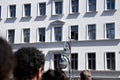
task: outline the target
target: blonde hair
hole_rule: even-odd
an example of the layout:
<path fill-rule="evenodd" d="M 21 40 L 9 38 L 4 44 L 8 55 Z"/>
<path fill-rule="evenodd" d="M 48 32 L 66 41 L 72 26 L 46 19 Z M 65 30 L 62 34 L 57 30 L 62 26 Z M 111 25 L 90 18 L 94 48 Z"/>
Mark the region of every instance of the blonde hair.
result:
<path fill-rule="evenodd" d="M 81 80 L 85 80 L 87 78 L 92 76 L 91 73 L 91 71 L 89 70 L 84 70 L 80 73 L 81 79 Z"/>

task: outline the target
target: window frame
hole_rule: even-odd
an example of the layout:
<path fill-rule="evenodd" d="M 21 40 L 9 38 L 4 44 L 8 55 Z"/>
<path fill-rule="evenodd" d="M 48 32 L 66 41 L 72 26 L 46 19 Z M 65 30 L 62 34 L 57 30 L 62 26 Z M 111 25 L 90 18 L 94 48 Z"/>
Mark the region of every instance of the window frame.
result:
<path fill-rule="evenodd" d="M 7 32 L 7 38 L 8 42 L 13 44 L 14 42 L 15 44 L 15 29 L 8 29 Z M 12 37 L 9 31 L 13 31 Z"/>
<path fill-rule="evenodd" d="M 115 23 L 113 22 L 109 23 L 105 23 L 105 39 L 115 39 L 115 28 Z M 110 31 L 108 32 L 113 32 L 114 31 L 114 34 L 112 38 L 111 35 L 113 33 L 109 34 L 110 36 L 111 37 L 107 37 L 108 33 L 107 31 L 107 25 L 114 25 L 114 26 L 112 26 L 114 29 L 113 31 L 111 28 L 109 29 Z M 112 27 L 110 26 L 108 26 L 108 27 Z"/>
<path fill-rule="evenodd" d="M 2 18 L 2 6 L 0 4 L 0 21 Z"/>
<path fill-rule="evenodd" d="M 59 68 L 62 55 L 60 54 L 54 54 L 54 69 Z M 58 56 L 55 60 L 55 55 Z"/>
<path fill-rule="evenodd" d="M 87 38 L 88 40 L 96 40 L 96 24 L 89 24 L 87 25 Z M 94 26 L 95 27 L 94 29 L 93 28 L 91 28 L 92 30 L 89 30 L 90 25 L 92 27 Z M 92 38 L 91 38 L 91 34 L 92 34 Z M 95 37 L 94 39 L 93 37 Z M 95 34 L 93 35 L 93 34 Z M 89 35 L 90 35 L 90 36 Z M 95 35 L 95 36 L 94 36 Z"/>
<path fill-rule="evenodd" d="M 114 0 L 114 8 L 111 7 L 112 3 L 110 6 L 110 8 L 108 8 L 108 4 L 107 0 L 103 1 L 105 2 L 105 11 L 115 11 L 116 9 L 116 0 Z"/>
<path fill-rule="evenodd" d="M 8 8 L 8 18 L 16 18 L 16 4 L 11 4 L 13 5 L 9 5 Z M 13 6 L 13 10 L 12 8 Z"/>
<path fill-rule="evenodd" d="M 47 2 L 41 2 L 39 3 L 38 4 L 38 16 L 45 16 L 46 14 L 46 6 L 47 8 L 46 3 Z M 40 3 L 41 4 L 45 4 L 44 7 L 44 9 L 42 7 L 42 11 L 43 9 L 44 11 L 44 14 L 41 13 Z"/>
<path fill-rule="evenodd" d="M 78 40 L 79 32 L 78 34 L 79 30 L 79 26 L 77 25 L 71 25 L 70 28 L 70 34 L 71 34 L 70 38 L 73 40 Z M 77 28 L 77 31 L 75 31 L 76 29 L 74 28 L 74 30 L 72 30 L 72 27 L 78 27 Z M 72 38 L 72 31 L 74 35 L 74 38 Z"/>
<path fill-rule="evenodd" d="M 54 0 L 52 3 L 52 15 L 63 15 L 64 10 L 63 12 L 64 3 L 64 0 Z M 61 13 L 56 13 L 56 2 L 61 2 L 62 3 L 61 8 Z"/>
<path fill-rule="evenodd" d="M 46 37 L 46 31 L 45 27 L 41 27 L 39 28 L 38 29 L 38 42 L 45 42 Z M 39 34 L 40 30 L 40 29 L 44 29 L 44 32 L 45 34 L 41 33 L 44 34 L 42 36 L 42 40 L 40 40 L 41 36 L 40 38 L 40 32 Z M 44 40 L 43 38 L 44 35 Z"/>
<path fill-rule="evenodd" d="M 78 53 L 73 53 L 71 54 L 71 68 L 72 70 L 78 70 Z M 77 56 L 77 58 L 75 56 Z M 72 57 L 74 57 L 73 59 Z M 73 64 L 72 64 L 73 61 Z M 74 56 L 73 56 L 74 55 Z"/>
<path fill-rule="evenodd" d="M 33 8 L 31 7 L 31 3 L 27 3 L 23 5 L 23 17 L 31 17 L 31 8 Z M 29 9 L 28 9 L 29 11 L 27 11 L 27 13 L 26 13 L 26 7 L 24 7 L 29 5 Z M 28 12 L 29 12 L 29 13 Z M 28 14 L 27 14 L 28 13 Z"/>
<path fill-rule="evenodd" d="M 71 13 L 79 13 L 79 0 L 71 0 Z M 73 5 L 73 1 L 78 1 L 77 4 L 75 4 Z M 75 11 L 73 10 L 74 8 L 77 9 Z M 76 2 L 75 2 L 76 3 Z"/>
<path fill-rule="evenodd" d="M 30 43 L 30 28 L 24 28 L 22 31 L 22 36 L 23 34 L 22 41 L 24 43 Z M 25 40 L 26 36 L 25 34 L 25 30 L 29 30 L 29 35 L 27 36 L 28 40 L 28 41 Z"/>
<path fill-rule="evenodd" d="M 63 1 L 55 1 L 55 13 L 59 15 L 60 14 L 62 14 L 63 10 Z"/>
<path fill-rule="evenodd" d="M 53 27 L 54 29 L 53 29 L 53 32 L 54 32 L 54 40 L 56 42 L 62 41 L 63 27 L 59 25 L 58 26 L 55 26 Z M 56 40 L 56 37 L 58 37 L 55 32 L 55 28 L 62 28 L 60 29 L 61 30 L 61 33 L 59 33 L 59 37 L 61 35 L 61 39 L 60 40 Z M 58 39 L 58 38 L 57 39 Z"/>
<path fill-rule="evenodd" d="M 95 10 L 90 10 L 90 5 L 89 0 L 87 0 L 87 12 L 97 12 L 97 4 L 97 0 L 95 0 L 96 2 L 90 4 L 93 5 L 91 6 L 95 6 Z M 96 5 L 94 5 L 94 4 L 95 4 Z M 92 7 L 92 9 L 93 9 L 93 8 Z"/>
<path fill-rule="evenodd" d="M 116 70 L 116 55 L 115 52 L 105 52 L 105 70 Z M 112 62 L 113 59 L 111 58 L 111 56 L 109 56 L 110 58 L 109 59 L 107 58 L 107 54 L 114 54 L 114 63 Z M 110 64 L 109 64 L 110 66 L 108 66 L 108 60 L 110 60 Z M 114 64 L 114 69 L 112 65 Z M 108 69 L 108 67 L 110 68 Z M 113 57 L 113 56 L 112 56 Z M 112 59 L 112 60 L 111 59 Z"/>
<path fill-rule="evenodd" d="M 86 68 L 91 70 L 96 70 L 97 65 L 96 65 L 96 52 L 87 52 L 87 54 L 86 54 L 86 61 L 87 61 L 87 65 L 86 66 Z M 93 65 L 91 65 L 92 68 L 91 69 L 89 68 L 89 57 L 88 54 L 94 54 L 95 55 L 94 61 L 95 60 L 95 63 L 90 63 L 93 64 Z M 92 62 L 93 62 L 93 59 L 92 59 Z M 95 64 L 95 65 L 94 65 Z M 95 67 L 95 68 L 94 68 Z"/>

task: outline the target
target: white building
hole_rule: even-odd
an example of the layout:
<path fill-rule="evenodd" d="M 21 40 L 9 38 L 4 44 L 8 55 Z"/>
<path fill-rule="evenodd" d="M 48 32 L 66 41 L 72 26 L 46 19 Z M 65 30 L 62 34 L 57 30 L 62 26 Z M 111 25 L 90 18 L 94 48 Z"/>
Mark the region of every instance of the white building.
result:
<path fill-rule="evenodd" d="M 64 54 L 63 52 L 63 48 L 66 41 L 69 41 L 69 36 L 71 39 L 71 65 L 72 63 L 71 70 L 72 74 L 71 75 L 73 78 L 78 77 L 79 79 L 79 74 L 81 70 L 88 69 L 92 71 L 93 78 L 98 79 L 103 79 L 108 78 L 113 80 L 114 79 L 116 80 L 120 78 L 120 5 L 119 7 L 120 0 L 19 0 L 6 0 L 0 0 L 0 35 L 6 39 L 10 42 L 12 46 L 14 51 L 15 51 L 21 47 L 29 46 L 33 46 L 43 51 L 45 55 L 46 60 L 45 65 L 45 70 L 48 70 L 49 68 L 53 68 L 57 67 L 61 57 L 61 53 Z M 68 72 L 68 66 L 64 71 Z"/>

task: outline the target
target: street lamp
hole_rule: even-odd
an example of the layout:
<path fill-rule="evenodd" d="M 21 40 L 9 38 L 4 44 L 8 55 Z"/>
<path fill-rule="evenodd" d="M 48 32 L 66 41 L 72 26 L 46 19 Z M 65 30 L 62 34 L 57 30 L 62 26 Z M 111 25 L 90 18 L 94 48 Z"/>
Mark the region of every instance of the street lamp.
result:
<path fill-rule="evenodd" d="M 63 48 L 64 52 L 62 55 L 62 58 L 60 59 L 62 59 L 60 63 L 60 67 L 63 69 L 67 67 L 67 65 L 66 61 L 68 62 L 68 68 L 69 76 L 69 80 L 71 80 L 71 40 L 67 41 L 66 41 L 64 45 L 64 50 Z M 64 59 L 68 59 L 66 60 Z"/>

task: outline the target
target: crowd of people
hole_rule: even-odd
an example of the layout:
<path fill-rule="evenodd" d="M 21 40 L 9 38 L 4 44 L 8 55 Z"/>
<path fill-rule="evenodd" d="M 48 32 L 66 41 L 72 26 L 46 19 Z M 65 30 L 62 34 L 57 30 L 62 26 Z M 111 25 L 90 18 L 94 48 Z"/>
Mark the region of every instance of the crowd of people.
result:
<path fill-rule="evenodd" d="M 6 40 L 1 37 L 0 38 L 0 80 L 69 80 L 69 78 L 68 78 L 63 70 L 59 68 L 54 70 L 52 69 L 50 69 L 45 72 L 42 71 L 44 70 L 45 58 L 43 52 L 34 47 L 23 47 L 19 49 L 18 49 L 14 54 L 10 45 Z M 92 80 L 92 76 L 90 71 L 88 70 L 83 70 L 80 74 L 80 80 Z"/>

